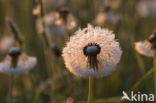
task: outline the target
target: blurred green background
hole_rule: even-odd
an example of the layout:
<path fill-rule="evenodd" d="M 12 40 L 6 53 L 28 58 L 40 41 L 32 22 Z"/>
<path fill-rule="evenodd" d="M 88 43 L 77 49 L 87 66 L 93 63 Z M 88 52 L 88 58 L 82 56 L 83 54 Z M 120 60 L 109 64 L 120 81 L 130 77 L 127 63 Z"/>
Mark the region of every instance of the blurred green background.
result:
<path fill-rule="evenodd" d="M 134 42 L 144 40 L 152 33 L 156 26 L 156 0 L 44 0 L 45 15 L 52 11 L 56 11 L 63 7 L 67 7 L 76 19 L 77 21 L 77 28 L 82 27 L 80 28 L 86 27 L 88 23 L 95 25 L 99 25 L 94 22 L 94 21 L 100 10 L 109 6 L 111 9 L 109 12 L 111 12 L 118 17 L 117 21 L 114 23 L 111 19 L 104 22 L 101 26 L 104 28 L 108 28 L 114 31 L 123 51 L 123 54 L 121 60 L 114 71 L 109 75 L 109 76 L 97 79 L 96 78 L 95 95 L 97 103 L 120 103 L 120 96 L 122 96 L 122 91 L 129 91 L 152 67 L 152 58 L 142 56 L 135 51 L 134 46 Z M 82 78 L 76 77 L 69 72 L 65 67 L 63 62 L 62 57 L 58 56 L 48 48 L 42 36 L 38 35 L 35 25 L 37 17 L 32 14 L 32 11 L 34 7 L 34 0 L 0 0 L 0 38 L 7 35 L 13 35 L 7 23 L 7 18 L 11 18 L 17 25 L 21 32 L 24 39 L 24 50 L 27 54 L 35 56 L 38 58 L 38 62 L 35 68 L 29 73 L 22 75 L 16 75 L 15 79 L 14 92 L 14 103 L 86 103 L 88 90 L 88 81 L 86 78 Z M 0 103 L 7 103 L 8 88 L 10 76 L 2 73 L 0 75 Z M 136 90 L 145 93 L 154 93 L 154 83 L 153 76 L 154 75 L 150 74 L 147 79 L 138 86 Z M 57 42 L 51 41 L 56 44 L 60 50 L 64 47 L 65 43 L 62 36 L 56 36 Z M 6 52 L 0 55 L 0 61 L 6 56 Z M 73 35 L 73 32 L 77 29 L 75 29 L 68 34 Z M 107 16 L 107 12 L 104 12 Z"/>

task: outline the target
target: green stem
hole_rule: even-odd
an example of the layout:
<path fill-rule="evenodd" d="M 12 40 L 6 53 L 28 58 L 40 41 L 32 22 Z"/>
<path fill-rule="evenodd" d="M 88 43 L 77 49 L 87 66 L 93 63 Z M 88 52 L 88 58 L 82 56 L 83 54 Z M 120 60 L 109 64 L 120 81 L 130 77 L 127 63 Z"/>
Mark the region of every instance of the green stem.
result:
<path fill-rule="evenodd" d="M 43 30 L 44 30 L 42 34 L 40 35 L 42 35 L 45 42 L 48 47 L 51 47 L 51 42 L 48 38 L 46 34 L 45 27 L 46 29 L 46 25 L 44 21 L 45 12 L 45 8 L 43 2 L 43 0 L 39 0 L 39 5 L 40 3 L 41 9 L 40 17 L 42 20 L 42 24 L 44 28 Z"/>
<path fill-rule="evenodd" d="M 66 43 L 69 39 L 69 34 L 67 33 L 69 33 L 66 27 L 66 23 L 65 26 L 65 28 L 64 39 Z"/>
<path fill-rule="evenodd" d="M 93 103 L 94 93 L 94 78 L 93 77 L 89 77 L 89 83 L 88 96 L 88 103 Z"/>
<path fill-rule="evenodd" d="M 11 75 L 9 87 L 9 91 L 8 98 L 8 103 L 13 103 L 13 87 L 14 77 L 15 76 Z"/>
<path fill-rule="evenodd" d="M 147 72 L 146 71 L 146 75 L 145 73 L 144 76 L 134 84 L 134 85 L 130 90 L 130 91 L 134 91 L 138 90 L 138 89 L 141 85 L 142 84 L 147 80 L 149 79 L 152 74 L 156 72 L 156 69 L 152 68 Z"/>

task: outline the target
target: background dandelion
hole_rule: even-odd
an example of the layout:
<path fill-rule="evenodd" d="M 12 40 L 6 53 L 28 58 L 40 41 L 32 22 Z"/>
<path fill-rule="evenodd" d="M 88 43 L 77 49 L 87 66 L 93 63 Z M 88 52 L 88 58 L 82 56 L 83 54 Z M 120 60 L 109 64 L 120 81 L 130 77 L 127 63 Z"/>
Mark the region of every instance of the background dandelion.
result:
<path fill-rule="evenodd" d="M 37 61 L 35 57 L 29 57 L 22 53 L 20 49 L 18 48 L 11 48 L 8 53 L 7 57 L 6 58 L 3 62 L 0 63 L 0 72 L 7 74 L 9 74 L 10 78 L 9 90 L 8 95 L 8 102 L 10 103 L 14 103 L 14 99 L 13 96 L 14 98 L 13 92 L 14 80 L 14 76 L 17 74 L 21 74 L 25 72 L 27 72 L 34 67 Z"/>
<path fill-rule="evenodd" d="M 18 48 L 11 48 L 11 51 L 10 49 L 9 53 L 4 60 L 4 62 L 3 60 L 0 64 L 0 72 L 13 75 L 16 74 L 21 74 L 29 71 L 30 70 L 36 65 L 37 61 L 36 57 L 32 57 L 28 56 L 24 53 L 19 52 L 19 54 L 17 54 L 18 52 Z"/>

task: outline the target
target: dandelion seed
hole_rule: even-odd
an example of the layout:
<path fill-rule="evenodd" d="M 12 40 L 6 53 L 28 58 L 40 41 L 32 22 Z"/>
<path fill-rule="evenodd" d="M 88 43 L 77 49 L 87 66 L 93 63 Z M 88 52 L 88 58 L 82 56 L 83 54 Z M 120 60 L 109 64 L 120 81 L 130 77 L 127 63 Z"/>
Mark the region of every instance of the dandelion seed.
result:
<path fill-rule="evenodd" d="M 105 76 L 109 74 L 114 68 L 119 61 L 121 56 L 122 52 L 119 46 L 119 43 L 115 40 L 115 36 L 112 32 L 107 29 L 103 29 L 99 27 L 94 27 L 90 25 L 88 25 L 88 27 L 81 30 L 81 29 L 76 32 L 74 36 L 72 36 L 66 46 L 63 50 L 63 54 L 62 55 L 64 59 L 66 67 L 70 70 L 69 71 L 78 76 L 89 77 L 87 76 L 98 77 Z"/>
<path fill-rule="evenodd" d="M 36 65 L 37 59 L 34 57 L 27 56 L 26 54 L 21 52 L 18 48 L 11 48 L 8 55 L 6 57 L 4 61 L 0 63 L 0 72 L 2 72 L 8 74 L 20 74 L 28 71 L 34 67 Z"/>
<path fill-rule="evenodd" d="M 135 44 L 135 49 L 141 54 L 145 56 L 152 57 L 154 56 L 154 48 L 156 48 L 156 32 L 155 32 L 151 35 L 150 36 L 148 39 L 148 40 L 137 42 Z"/>

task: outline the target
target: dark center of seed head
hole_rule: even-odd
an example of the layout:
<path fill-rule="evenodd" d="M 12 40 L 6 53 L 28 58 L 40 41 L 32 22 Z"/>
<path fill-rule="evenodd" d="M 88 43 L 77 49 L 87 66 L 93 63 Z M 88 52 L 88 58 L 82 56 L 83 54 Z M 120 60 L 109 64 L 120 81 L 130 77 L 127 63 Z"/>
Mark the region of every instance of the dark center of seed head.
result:
<path fill-rule="evenodd" d="M 9 57 L 10 55 L 12 59 L 11 60 L 11 67 L 15 69 L 17 65 L 19 56 L 20 56 L 21 52 L 19 48 L 11 48 L 8 54 L 9 54 Z"/>
<path fill-rule="evenodd" d="M 148 41 L 152 44 L 153 48 L 156 48 L 156 31 L 152 34 L 151 35 L 148 39 Z"/>
<path fill-rule="evenodd" d="M 18 48 L 11 48 L 8 54 L 12 57 L 15 58 L 13 57 L 18 57 L 21 53 L 20 49 Z"/>
<path fill-rule="evenodd" d="M 96 44 L 93 44 L 89 45 L 85 47 L 84 48 L 84 54 L 87 56 L 95 56 L 100 53 L 101 48 L 100 47 L 100 46 Z"/>
<path fill-rule="evenodd" d="M 88 60 L 88 66 L 89 68 L 93 68 L 94 70 L 98 69 L 98 61 L 97 56 L 100 52 L 101 49 L 99 45 L 95 44 L 90 44 L 86 46 L 85 46 L 83 51 L 85 56 L 87 56 Z"/>
<path fill-rule="evenodd" d="M 61 17 L 66 20 L 69 13 L 69 9 L 67 8 L 61 8 L 59 12 Z"/>
<path fill-rule="evenodd" d="M 111 5 L 110 7 L 109 5 L 105 7 L 103 11 L 106 13 L 110 12 L 112 10 Z"/>

